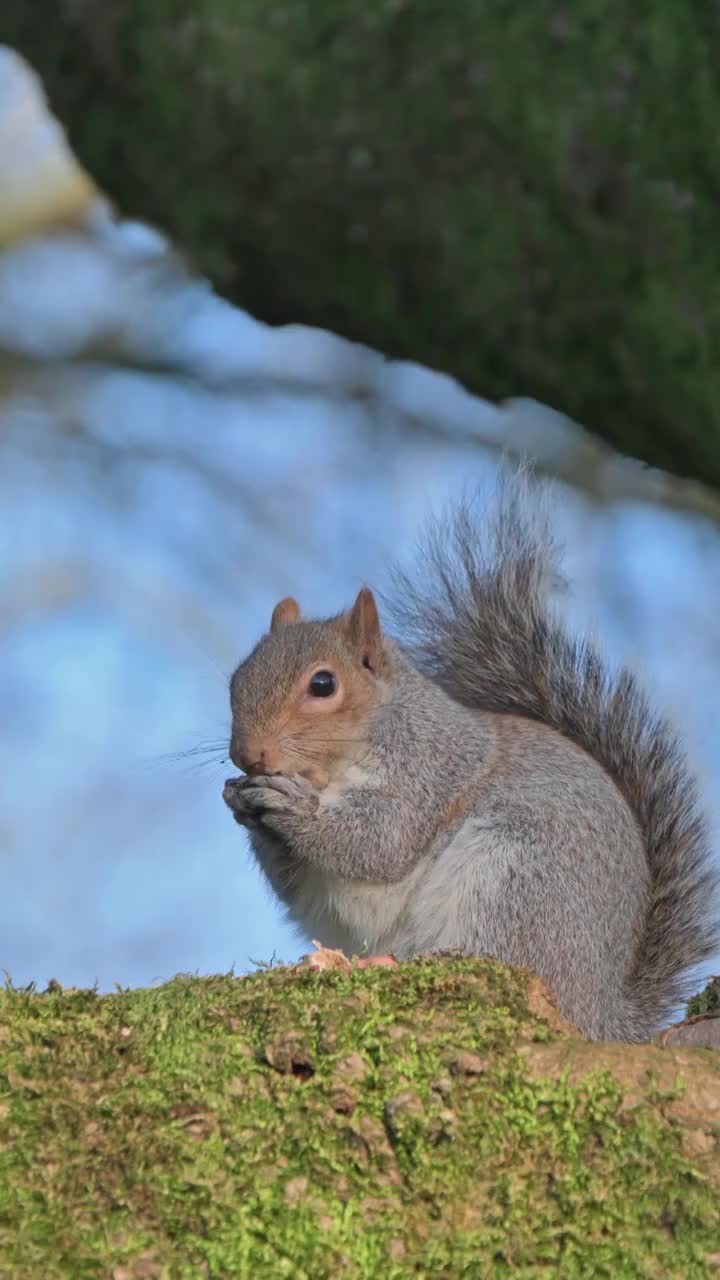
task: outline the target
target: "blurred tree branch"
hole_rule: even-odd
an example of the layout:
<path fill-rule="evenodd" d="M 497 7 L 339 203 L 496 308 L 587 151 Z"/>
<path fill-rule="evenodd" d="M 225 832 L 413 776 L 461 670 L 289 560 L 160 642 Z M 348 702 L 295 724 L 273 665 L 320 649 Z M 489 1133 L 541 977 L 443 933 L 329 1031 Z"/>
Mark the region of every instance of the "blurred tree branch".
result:
<path fill-rule="evenodd" d="M 516 400 L 496 407 L 476 399 L 451 379 L 411 366 L 412 379 L 390 378 L 392 366 L 372 352 L 376 363 L 368 362 L 369 385 L 343 397 L 348 404 L 360 400 L 366 408 L 366 432 L 392 433 L 399 443 L 411 444 L 414 438 L 430 440 L 440 448 L 468 445 L 500 452 L 518 461 L 530 458 L 539 471 L 575 486 L 599 501 L 636 501 L 690 513 L 720 523 L 720 494 L 698 482 L 687 480 L 623 456 L 571 420 L 535 402 Z M 231 510 L 241 509 L 262 535 L 278 536 L 278 513 L 239 467 L 229 469 L 200 436 L 194 449 L 166 438 L 127 441 L 93 432 L 91 424 L 93 392 L 117 371 L 114 367 L 91 361 L 41 363 L 0 352 L 0 428 L 4 399 L 6 428 L 20 412 L 14 436 L 22 447 L 27 412 L 35 422 L 38 412 L 51 427 L 33 431 L 33 446 L 54 450 L 71 442 L 89 466 L 95 464 L 100 482 L 117 483 L 119 466 L 142 465 L 176 468 L 197 479 L 206 492 Z M 285 390 L 301 397 L 315 388 L 280 380 L 263 388 L 255 378 L 235 378 L 222 389 L 224 397 L 233 392 L 239 399 Z M 166 388 L 169 398 L 178 390 L 169 372 L 135 370 L 135 377 Z M 208 428 L 212 427 L 212 390 L 197 382 Z M 133 369 L 124 369 L 125 377 L 133 381 Z M 193 383 L 180 383 L 191 395 Z"/>

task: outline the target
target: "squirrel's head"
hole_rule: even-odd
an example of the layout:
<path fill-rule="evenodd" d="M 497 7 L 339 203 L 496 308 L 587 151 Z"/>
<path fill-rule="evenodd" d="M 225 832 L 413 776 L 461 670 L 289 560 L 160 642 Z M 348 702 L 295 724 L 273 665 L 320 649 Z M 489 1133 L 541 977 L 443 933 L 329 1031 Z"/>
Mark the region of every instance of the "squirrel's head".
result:
<path fill-rule="evenodd" d="M 369 589 L 362 589 L 350 611 L 325 621 L 303 621 L 296 601 L 290 597 L 279 602 L 273 611 L 270 630 L 232 676 L 230 688 L 232 716 L 231 760 L 246 773 L 297 773 L 320 788 L 328 783 L 340 765 L 352 761 L 357 745 L 363 743 L 370 715 L 383 699 L 383 679 L 389 672 L 390 658 L 383 639 L 375 600 Z"/>

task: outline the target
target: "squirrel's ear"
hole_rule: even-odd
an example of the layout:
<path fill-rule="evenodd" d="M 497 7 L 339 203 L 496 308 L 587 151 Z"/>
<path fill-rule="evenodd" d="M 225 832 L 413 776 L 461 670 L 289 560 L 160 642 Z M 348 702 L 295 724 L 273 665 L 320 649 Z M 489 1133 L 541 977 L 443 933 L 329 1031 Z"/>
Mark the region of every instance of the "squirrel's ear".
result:
<path fill-rule="evenodd" d="M 366 587 L 360 591 L 352 608 L 346 616 L 346 626 L 348 635 L 354 647 L 360 652 L 363 665 L 373 672 L 378 672 L 382 656 L 382 640 L 379 616 L 373 593 Z"/>
<path fill-rule="evenodd" d="M 281 600 L 275 607 L 272 614 L 270 630 L 274 632 L 287 625 L 295 623 L 300 620 L 300 609 L 297 602 L 294 598 L 288 597 Z"/>

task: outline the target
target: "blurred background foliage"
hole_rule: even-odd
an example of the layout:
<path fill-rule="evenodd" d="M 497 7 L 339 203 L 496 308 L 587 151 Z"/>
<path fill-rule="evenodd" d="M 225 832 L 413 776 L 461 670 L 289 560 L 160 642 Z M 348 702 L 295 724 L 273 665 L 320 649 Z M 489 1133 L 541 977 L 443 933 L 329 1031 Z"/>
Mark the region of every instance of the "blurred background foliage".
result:
<path fill-rule="evenodd" d="M 532 395 L 568 413 L 628 454 L 717 486 L 720 482 L 720 239 L 715 235 L 720 184 L 720 6 L 705 0 L 615 0 L 442 2 L 438 0 L 225 0 L 58 0 L 41 5 L 3 0 L 0 37 L 26 55 L 38 70 L 79 157 L 126 214 L 157 222 L 220 291 L 269 322 L 306 321 L 454 374 L 485 396 Z"/>

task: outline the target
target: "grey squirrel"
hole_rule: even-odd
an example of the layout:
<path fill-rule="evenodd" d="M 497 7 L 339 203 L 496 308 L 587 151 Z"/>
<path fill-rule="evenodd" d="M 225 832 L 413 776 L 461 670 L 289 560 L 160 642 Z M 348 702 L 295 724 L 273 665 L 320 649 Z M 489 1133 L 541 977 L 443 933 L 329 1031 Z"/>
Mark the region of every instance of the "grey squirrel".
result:
<path fill-rule="evenodd" d="M 489 956 L 536 971 L 555 992 L 561 1012 L 589 1038 L 643 1041 L 656 1032 L 686 992 L 687 970 L 710 955 L 720 940 L 709 910 L 716 882 L 694 784 L 679 745 L 665 722 L 656 717 L 630 671 L 612 674 L 592 645 L 572 638 L 548 605 L 557 559 L 544 511 L 545 486 L 529 477 L 505 477 L 493 516 L 465 500 L 431 531 L 417 580 L 398 571 L 393 614 L 403 640 L 394 640 L 382 630 L 374 597 L 364 588 L 349 611 L 324 621 L 302 621 L 296 601 L 283 599 L 273 612 L 270 630 L 231 677 L 232 760 L 247 776 L 226 782 L 223 796 L 238 822 L 247 828 L 256 858 L 275 892 L 307 935 L 348 952 L 392 951 L 399 959 L 446 950 Z"/>

